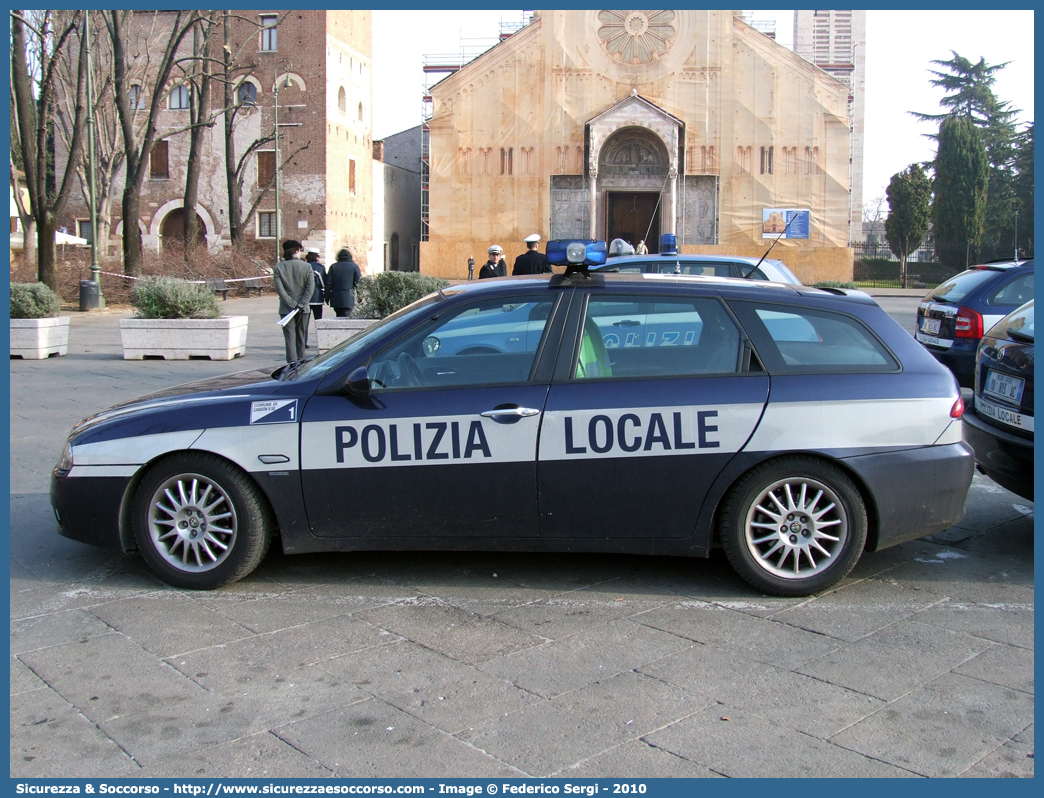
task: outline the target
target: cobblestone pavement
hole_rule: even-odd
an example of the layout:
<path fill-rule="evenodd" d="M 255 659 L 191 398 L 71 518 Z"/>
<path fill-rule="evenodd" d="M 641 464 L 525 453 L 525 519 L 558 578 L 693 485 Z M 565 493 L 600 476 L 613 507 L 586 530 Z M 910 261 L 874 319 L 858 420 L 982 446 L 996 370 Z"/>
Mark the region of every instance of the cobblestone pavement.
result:
<path fill-rule="evenodd" d="M 706 560 L 605 555 L 368 553 L 286 556 L 275 550 L 251 577 L 215 592 L 173 590 L 152 577 L 140 558 L 78 544 L 57 536 L 47 496 L 49 473 L 72 423 L 104 406 L 168 385 L 281 361 L 283 348 L 274 298 L 228 300 L 227 312 L 251 315 L 247 355 L 234 363 L 121 360 L 116 311 L 72 316 L 69 356 L 40 362 L 11 360 L 10 583 L 11 621 L 11 775 L 21 777 L 621 776 L 626 777 L 809 776 L 1033 776 L 1033 506 L 977 475 L 962 523 L 941 534 L 870 555 L 835 590 L 811 599 L 776 599 L 758 594 L 735 577 L 721 554 Z"/>

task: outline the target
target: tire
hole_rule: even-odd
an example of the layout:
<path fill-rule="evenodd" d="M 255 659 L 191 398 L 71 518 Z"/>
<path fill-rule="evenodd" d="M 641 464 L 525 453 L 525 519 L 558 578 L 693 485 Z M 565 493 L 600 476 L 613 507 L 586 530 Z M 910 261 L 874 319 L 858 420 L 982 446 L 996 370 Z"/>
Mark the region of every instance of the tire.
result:
<path fill-rule="evenodd" d="M 822 591 L 837 583 L 852 570 L 862 553 L 867 535 L 867 513 L 861 493 L 853 482 L 841 469 L 827 462 L 805 457 L 787 457 L 758 466 L 741 477 L 729 492 L 723 505 L 720 530 L 722 545 L 732 566 L 745 581 L 762 591 L 779 596 L 805 596 Z"/>
<path fill-rule="evenodd" d="M 274 522 L 266 500 L 257 485 L 235 466 L 213 455 L 188 453 L 172 456 L 154 465 L 140 482 L 133 499 L 132 530 L 140 552 L 150 567 L 164 582 L 179 588 L 210 590 L 243 578 L 258 566 L 269 549 Z"/>

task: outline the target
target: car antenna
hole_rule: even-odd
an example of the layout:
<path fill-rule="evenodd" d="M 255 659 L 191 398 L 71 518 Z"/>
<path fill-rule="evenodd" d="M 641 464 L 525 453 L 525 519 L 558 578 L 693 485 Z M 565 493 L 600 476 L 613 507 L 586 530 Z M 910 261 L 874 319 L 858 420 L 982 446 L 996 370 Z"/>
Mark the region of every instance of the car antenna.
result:
<path fill-rule="evenodd" d="M 771 251 L 774 246 L 786 233 L 793 221 L 798 217 L 795 213 L 787 223 L 784 229 L 776 239 L 771 243 L 769 247 L 758 262 L 747 274 L 743 275 L 743 279 L 749 279 L 753 273 L 757 270 L 760 265 Z"/>

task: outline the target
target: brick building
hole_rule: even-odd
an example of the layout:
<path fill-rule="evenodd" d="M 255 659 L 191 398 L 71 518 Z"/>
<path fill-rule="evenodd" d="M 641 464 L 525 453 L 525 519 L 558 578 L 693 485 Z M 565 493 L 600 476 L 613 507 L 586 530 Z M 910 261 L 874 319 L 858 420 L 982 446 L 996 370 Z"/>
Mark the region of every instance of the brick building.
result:
<path fill-rule="evenodd" d="M 274 129 L 277 75 L 280 161 L 297 152 L 280 173 L 280 229 L 276 230 L 275 195 L 271 187 L 253 213 L 246 215 L 275 169 L 274 142 L 263 143 L 247 157 L 241 200 L 247 250 L 270 260 L 276 255 L 278 239 L 293 238 L 320 249 L 329 263 L 340 246 L 348 246 L 363 268 L 373 247 L 371 11 L 235 11 L 231 48 L 241 69 L 235 72 L 237 119 L 234 136 L 237 161 L 257 139 L 269 136 Z M 153 150 L 143 187 L 139 225 L 145 250 L 157 251 L 184 231 L 185 174 L 189 148 L 189 132 L 180 132 L 160 141 Z M 205 134 L 197 211 L 207 247 L 213 251 L 230 245 L 224 122 L 220 113 Z M 131 74 L 164 47 L 174 12 L 140 11 L 132 19 L 130 53 L 140 53 Z M 158 124 L 158 135 L 186 127 L 190 122 L 189 95 L 184 75 L 175 70 L 164 89 L 166 95 Z M 71 198 L 64 222 L 71 230 L 89 229 L 87 207 L 78 193 Z M 117 252 L 122 231 L 120 197 L 125 176 L 116 175 L 110 244 Z M 223 85 L 216 81 L 210 108 L 223 108 Z M 141 81 L 139 108 L 149 107 L 147 75 Z M 180 49 L 184 58 L 192 54 L 191 34 Z M 221 31 L 215 49 L 221 50 Z"/>

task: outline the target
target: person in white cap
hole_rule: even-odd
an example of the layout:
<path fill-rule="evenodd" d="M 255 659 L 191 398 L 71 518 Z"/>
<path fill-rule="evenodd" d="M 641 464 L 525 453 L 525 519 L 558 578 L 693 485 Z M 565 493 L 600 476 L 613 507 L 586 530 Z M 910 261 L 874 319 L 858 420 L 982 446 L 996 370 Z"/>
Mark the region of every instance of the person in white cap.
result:
<path fill-rule="evenodd" d="M 503 249 L 498 245 L 493 245 L 488 248 L 488 259 L 486 263 L 482 265 L 479 274 L 479 279 L 507 276 L 506 266 L 503 261 Z"/>
<path fill-rule="evenodd" d="M 541 237 L 535 233 L 523 239 L 527 246 L 527 252 L 517 257 L 513 266 L 512 275 L 519 275 L 552 273 L 552 269 L 549 264 L 545 255 L 538 251 L 539 242 Z"/>

